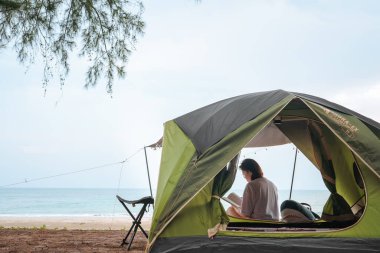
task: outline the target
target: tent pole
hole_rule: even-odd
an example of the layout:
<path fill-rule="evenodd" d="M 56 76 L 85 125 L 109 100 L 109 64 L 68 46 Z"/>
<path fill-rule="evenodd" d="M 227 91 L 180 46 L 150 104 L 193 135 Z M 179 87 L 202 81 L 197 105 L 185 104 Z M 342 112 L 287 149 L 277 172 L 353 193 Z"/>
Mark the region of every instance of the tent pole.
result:
<path fill-rule="evenodd" d="M 289 199 L 290 200 L 292 195 L 292 191 L 294 179 L 295 170 L 297 158 L 298 148 L 296 148 L 294 161 L 293 170 L 291 184 Z"/>
<path fill-rule="evenodd" d="M 151 197 L 153 198 L 151 183 L 149 170 L 148 161 L 147 157 L 146 146 L 144 146 L 145 159 L 146 163 L 147 172 L 149 184 Z"/>

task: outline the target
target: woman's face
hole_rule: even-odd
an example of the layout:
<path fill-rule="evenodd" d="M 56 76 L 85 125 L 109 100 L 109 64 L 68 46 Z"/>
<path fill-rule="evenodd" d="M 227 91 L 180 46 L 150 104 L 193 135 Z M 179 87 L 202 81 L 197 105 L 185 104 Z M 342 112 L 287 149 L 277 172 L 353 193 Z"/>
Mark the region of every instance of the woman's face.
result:
<path fill-rule="evenodd" d="M 253 181 L 251 180 L 252 176 L 252 172 L 250 171 L 242 170 L 243 177 L 245 178 L 247 182 Z"/>

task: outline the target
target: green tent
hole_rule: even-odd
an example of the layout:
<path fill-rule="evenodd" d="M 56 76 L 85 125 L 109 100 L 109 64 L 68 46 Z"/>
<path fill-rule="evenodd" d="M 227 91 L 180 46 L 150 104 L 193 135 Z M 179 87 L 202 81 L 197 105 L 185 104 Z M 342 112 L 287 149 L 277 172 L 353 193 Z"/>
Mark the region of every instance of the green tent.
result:
<path fill-rule="evenodd" d="M 343 249 L 378 250 L 380 243 L 380 166 L 380 124 L 346 108 L 314 96 L 279 90 L 242 95 L 223 100 L 204 107 L 165 123 L 164 127 L 163 146 L 154 212 L 150 231 L 147 252 L 242 252 L 260 248 L 260 252 L 273 252 L 279 249 L 283 251 L 290 248 L 294 252 L 303 252 L 310 249 L 316 249 L 320 252 L 339 252 Z M 279 145 L 292 142 L 318 169 L 325 184 L 331 194 L 323 210 L 322 221 L 295 226 L 281 222 L 273 222 L 230 219 L 226 214 L 219 198 L 228 191 L 234 181 L 239 153 L 244 147 L 254 147 Z M 242 225 L 242 229 L 231 229 L 231 224 Z M 216 236 L 209 240 L 210 233 Z"/>

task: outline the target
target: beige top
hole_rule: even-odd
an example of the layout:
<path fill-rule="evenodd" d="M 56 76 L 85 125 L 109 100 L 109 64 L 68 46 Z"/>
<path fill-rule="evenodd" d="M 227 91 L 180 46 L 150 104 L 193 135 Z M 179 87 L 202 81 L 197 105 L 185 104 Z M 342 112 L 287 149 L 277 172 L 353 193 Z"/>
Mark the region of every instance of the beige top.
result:
<path fill-rule="evenodd" d="M 241 207 L 241 213 L 246 216 L 254 219 L 271 220 L 279 220 L 280 216 L 278 202 L 278 196 L 277 187 L 269 180 L 263 177 L 253 180 L 247 184 L 243 194 L 243 199 Z"/>

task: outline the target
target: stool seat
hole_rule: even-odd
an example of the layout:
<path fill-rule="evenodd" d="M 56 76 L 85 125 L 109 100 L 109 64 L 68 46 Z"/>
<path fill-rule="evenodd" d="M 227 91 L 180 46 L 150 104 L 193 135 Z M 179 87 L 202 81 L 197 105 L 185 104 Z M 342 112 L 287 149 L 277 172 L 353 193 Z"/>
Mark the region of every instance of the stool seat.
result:
<path fill-rule="evenodd" d="M 154 203 L 154 199 L 150 196 L 144 197 L 137 200 L 128 200 L 124 199 L 117 195 L 116 197 L 120 200 L 118 201 L 120 201 L 124 202 L 128 204 L 132 204 L 134 206 L 137 204 L 152 204 Z"/>
<path fill-rule="evenodd" d="M 130 244 L 128 245 L 128 249 L 129 251 L 133 241 L 138 228 L 142 231 L 146 238 L 148 238 L 148 235 L 141 225 L 141 220 L 145 212 L 146 212 L 147 206 L 154 203 L 154 199 L 150 196 L 144 197 L 137 200 L 127 200 L 117 195 L 116 196 L 117 198 L 124 207 L 133 220 L 132 225 L 129 230 L 122 242 L 121 245 L 122 246 L 125 244 Z M 138 204 L 142 204 L 142 206 L 137 216 L 135 217 L 132 213 L 127 206 L 127 204 L 134 206 Z M 129 241 L 128 238 L 130 235 L 131 235 L 131 237 Z"/>

